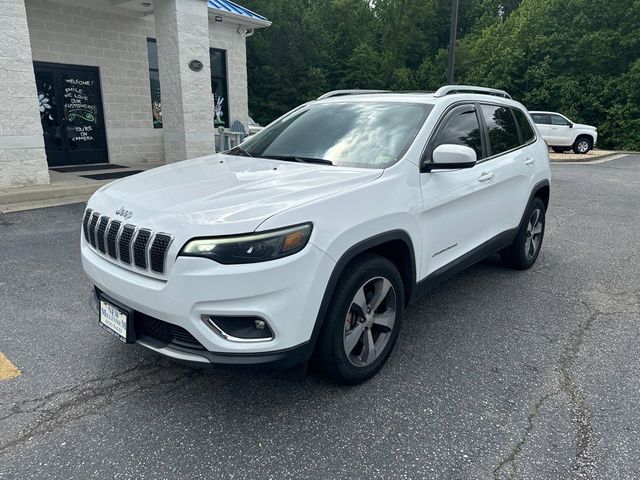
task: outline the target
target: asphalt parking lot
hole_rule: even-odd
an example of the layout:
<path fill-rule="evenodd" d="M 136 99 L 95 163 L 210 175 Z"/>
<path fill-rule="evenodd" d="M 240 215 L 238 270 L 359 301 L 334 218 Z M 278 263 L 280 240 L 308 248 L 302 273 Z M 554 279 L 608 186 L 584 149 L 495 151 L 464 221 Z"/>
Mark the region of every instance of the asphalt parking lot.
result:
<path fill-rule="evenodd" d="M 0 479 L 89 478 L 150 479 L 303 479 L 439 478 L 470 479 L 638 478 L 640 451 L 640 256 L 640 155 L 631 157 L 596 165 L 554 164 L 551 203 L 544 246 L 537 264 L 527 272 L 508 271 L 493 257 L 448 281 L 408 308 L 398 344 L 386 367 L 373 379 L 358 387 L 338 387 L 315 375 L 237 370 L 197 369 L 180 366 L 138 346 L 125 346 L 100 329 L 86 301 L 91 287 L 81 271 L 78 249 L 82 204 L 0 215 L 0 351 L 23 372 L 16 378 L 0 381 Z"/>

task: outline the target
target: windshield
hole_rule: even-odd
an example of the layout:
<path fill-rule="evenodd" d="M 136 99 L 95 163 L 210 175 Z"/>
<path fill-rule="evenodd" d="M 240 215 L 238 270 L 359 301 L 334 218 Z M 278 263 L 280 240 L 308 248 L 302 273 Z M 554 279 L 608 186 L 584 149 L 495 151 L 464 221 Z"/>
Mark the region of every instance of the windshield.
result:
<path fill-rule="evenodd" d="M 394 102 L 378 103 L 339 103 L 331 102 L 305 105 L 278 120 L 261 132 L 245 141 L 240 147 L 240 151 L 230 152 L 254 157 L 277 158 L 286 160 L 315 162 L 354 167 L 383 168 L 390 166 L 402 157 L 411 144 L 432 108 L 432 105 Z"/>

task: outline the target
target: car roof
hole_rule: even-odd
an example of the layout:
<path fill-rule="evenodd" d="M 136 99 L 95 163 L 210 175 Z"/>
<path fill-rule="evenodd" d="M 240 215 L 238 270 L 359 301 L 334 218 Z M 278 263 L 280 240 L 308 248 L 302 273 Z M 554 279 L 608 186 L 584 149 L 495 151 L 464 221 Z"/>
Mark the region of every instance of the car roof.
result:
<path fill-rule="evenodd" d="M 418 103 L 431 104 L 444 103 L 448 104 L 466 100 L 467 101 L 476 101 L 490 103 L 497 103 L 512 106 L 520 106 L 519 102 L 510 99 L 493 95 L 466 92 L 462 93 L 451 93 L 444 96 L 435 97 L 434 92 L 412 91 L 402 91 L 398 92 L 384 92 L 368 93 L 348 94 L 329 97 L 316 100 L 312 103 L 350 103 L 377 102 Z"/>

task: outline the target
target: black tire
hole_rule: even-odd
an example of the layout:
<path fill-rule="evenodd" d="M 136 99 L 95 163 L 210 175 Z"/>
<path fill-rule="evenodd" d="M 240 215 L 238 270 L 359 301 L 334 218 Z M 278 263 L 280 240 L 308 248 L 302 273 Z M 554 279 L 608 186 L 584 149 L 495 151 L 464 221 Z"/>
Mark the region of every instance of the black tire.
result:
<path fill-rule="evenodd" d="M 513 244 L 502 252 L 501 256 L 506 265 L 516 269 L 523 270 L 530 268 L 535 262 L 541 249 L 544 236 L 545 224 L 545 207 L 543 201 L 535 196 L 525 215 L 525 219 L 518 232 Z M 531 225 L 537 210 L 539 216 L 534 226 Z M 538 230 L 536 228 L 538 220 L 540 223 L 540 229 L 538 233 L 531 233 Z M 535 251 L 532 252 L 531 248 L 532 242 L 535 246 Z"/>
<path fill-rule="evenodd" d="M 585 154 L 589 152 L 593 147 L 593 143 L 590 137 L 582 136 L 577 138 L 572 147 L 574 154 Z"/>
<path fill-rule="evenodd" d="M 567 149 L 568 148 L 562 147 L 552 147 L 552 150 L 556 153 L 564 153 Z"/>
<path fill-rule="evenodd" d="M 327 377 L 340 384 L 351 385 L 363 382 L 379 371 L 391 353 L 399 333 L 404 307 L 404 288 L 400 274 L 394 264 L 386 258 L 371 254 L 365 254 L 355 260 L 347 266 L 336 286 L 333 298 L 326 314 L 314 355 L 316 363 Z M 369 320 L 364 319 L 366 315 L 358 316 L 357 312 L 361 311 L 355 301 L 357 292 L 363 291 L 372 282 L 372 296 L 376 296 L 375 286 L 384 279 L 388 280 L 391 286 L 386 297 L 375 311 L 369 313 Z M 356 365 L 354 361 L 360 347 L 362 358 L 366 357 L 364 342 L 368 331 L 372 332 L 370 337 L 376 345 L 380 342 L 380 353 L 374 353 L 375 360 L 368 364 Z M 395 309 L 395 320 L 391 329 L 383 331 L 382 327 L 374 323 L 367 327 L 368 323 L 373 321 L 376 314 L 380 318 Z M 354 338 L 359 338 L 352 351 L 352 356 L 346 353 L 349 332 L 355 333 Z M 395 304 L 390 300 L 393 293 L 395 300 Z"/>

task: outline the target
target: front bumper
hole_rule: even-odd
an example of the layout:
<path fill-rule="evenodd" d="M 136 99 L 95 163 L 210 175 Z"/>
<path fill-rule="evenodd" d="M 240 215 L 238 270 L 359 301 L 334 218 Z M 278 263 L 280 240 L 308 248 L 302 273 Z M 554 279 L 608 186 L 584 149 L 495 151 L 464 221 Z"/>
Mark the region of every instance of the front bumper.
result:
<path fill-rule="evenodd" d="M 331 258 L 312 244 L 297 254 L 269 262 L 244 265 L 222 265 L 204 258 L 178 257 L 167 280 L 161 280 L 122 268 L 88 247 L 83 237 L 81 248 L 82 264 L 86 273 L 97 288 L 115 300 L 143 314 L 187 330 L 205 349 L 196 350 L 173 345 L 163 345 L 143 337 L 137 343 L 177 360 L 196 363 L 292 365 L 304 361 L 310 355 L 312 347 L 311 337 L 325 289 L 335 264 Z M 256 316 L 265 320 L 273 332 L 273 340 L 259 342 L 234 342 L 220 336 L 202 319 L 202 315 L 227 316 Z"/>

